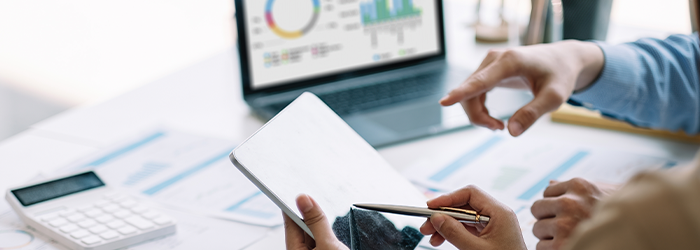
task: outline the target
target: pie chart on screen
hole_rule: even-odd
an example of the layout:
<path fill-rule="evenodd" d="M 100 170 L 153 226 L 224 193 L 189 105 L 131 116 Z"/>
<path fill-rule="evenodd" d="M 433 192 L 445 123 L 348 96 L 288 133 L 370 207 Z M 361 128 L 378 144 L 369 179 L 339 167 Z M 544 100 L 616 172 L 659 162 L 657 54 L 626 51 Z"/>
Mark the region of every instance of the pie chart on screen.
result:
<path fill-rule="evenodd" d="M 30 245 L 34 239 L 34 236 L 28 232 L 21 230 L 0 230 L 0 250 L 4 250 L 17 249 Z"/>
<path fill-rule="evenodd" d="M 265 11 L 265 20 L 268 27 L 278 36 L 285 39 L 297 39 L 309 33 L 314 27 L 320 15 L 321 9 L 319 0 L 267 0 Z"/>

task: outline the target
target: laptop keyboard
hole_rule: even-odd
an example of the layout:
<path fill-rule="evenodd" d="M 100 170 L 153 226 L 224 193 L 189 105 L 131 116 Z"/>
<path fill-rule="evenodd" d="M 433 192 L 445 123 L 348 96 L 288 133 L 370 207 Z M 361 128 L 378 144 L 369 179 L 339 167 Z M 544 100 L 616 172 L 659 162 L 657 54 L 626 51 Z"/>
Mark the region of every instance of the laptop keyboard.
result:
<path fill-rule="evenodd" d="M 409 78 L 399 79 L 336 92 L 316 94 L 339 115 L 345 115 L 378 107 L 410 100 L 437 94 L 440 90 L 443 73 L 434 73 L 423 75 L 413 76 Z M 282 110 L 288 103 L 278 103 L 270 107 L 278 111 Z"/>

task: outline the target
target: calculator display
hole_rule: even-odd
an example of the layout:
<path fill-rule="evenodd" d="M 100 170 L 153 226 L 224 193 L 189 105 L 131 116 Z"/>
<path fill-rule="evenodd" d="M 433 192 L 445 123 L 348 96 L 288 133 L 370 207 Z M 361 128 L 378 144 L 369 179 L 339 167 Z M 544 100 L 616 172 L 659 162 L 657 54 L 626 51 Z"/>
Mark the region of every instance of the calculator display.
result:
<path fill-rule="evenodd" d="M 90 171 L 81 174 L 68 177 L 43 183 L 32 186 L 14 190 L 11 191 L 23 206 L 29 206 L 38 203 L 68 195 L 98 187 L 105 186 L 105 185 L 97 176 L 94 172 Z"/>

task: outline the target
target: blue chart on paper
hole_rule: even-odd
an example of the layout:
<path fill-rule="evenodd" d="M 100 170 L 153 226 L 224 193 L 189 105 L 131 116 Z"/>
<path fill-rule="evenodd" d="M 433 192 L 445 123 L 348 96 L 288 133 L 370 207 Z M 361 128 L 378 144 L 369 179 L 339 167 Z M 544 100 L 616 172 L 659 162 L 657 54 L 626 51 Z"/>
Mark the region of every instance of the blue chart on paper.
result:
<path fill-rule="evenodd" d="M 544 177 L 534 185 L 518 197 L 518 199 L 523 200 L 529 200 L 533 198 L 537 194 L 544 190 L 549 184 L 549 180 L 553 180 L 558 178 L 568 170 L 575 165 L 590 153 L 586 151 L 579 151 L 565 162 L 556 168 Z"/>
<path fill-rule="evenodd" d="M 278 226 L 282 220 L 278 208 L 230 162 L 228 156 L 235 146 L 235 142 L 222 139 L 205 137 L 174 131 L 151 133 L 102 153 L 88 162 L 71 168 L 94 168 L 108 183 L 119 183 L 125 188 L 149 197 L 155 202 L 215 216 L 263 226 Z"/>
<path fill-rule="evenodd" d="M 498 143 L 503 139 L 499 136 L 494 136 L 482 144 L 473 149 L 472 151 L 468 152 L 444 168 L 432 175 L 429 179 L 436 182 L 440 182 L 461 168 L 466 166 Z"/>
<path fill-rule="evenodd" d="M 153 195 L 162 190 L 186 178 L 191 175 L 196 173 L 212 165 L 218 161 L 224 159 L 228 159 L 228 156 L 232 149 L 226 151 L 222 154 L 217 155 L 214 157 L 196 166 L 191 168 L 160 183 L 148 189 L 143 191 L 144 194 L 149 195 Z"/>
<path fill-rule="evenodd" d="M 265 218 L 274 218 L 277 214 L 266 211 L 252 209 L 243 207 L 247 203 L 256 198 L 257 198 L 263 194 L 263 193 L 259 191 L 241 200 L 235 204 L 225 209 L 225 211 L 248 215 L 256 217 Z"/>
<path fill-rule="evenodd" d="M 79 167 L 80 168 L 97 168 L 103 165 L 108 162 L 113 160 L 137 149 L 141 147 L 151 143 L 163 137 L 167 134 L 163 132 L 157 132 L 143 139 L 118 149 L 113 152 L 106 155 L 94 161 Z"/>
<path fill-rule="evenodd" d="M 131 186 L 140 183 L 140 182 L 158 174 L 159 172 L 166 169 L 170 166 L 169 164 L 161 163 L 147 162 L 149 163 L 144 163 L 141 170 L 137 172 L 132 174 L 122 183 L 126 186 Z"/>

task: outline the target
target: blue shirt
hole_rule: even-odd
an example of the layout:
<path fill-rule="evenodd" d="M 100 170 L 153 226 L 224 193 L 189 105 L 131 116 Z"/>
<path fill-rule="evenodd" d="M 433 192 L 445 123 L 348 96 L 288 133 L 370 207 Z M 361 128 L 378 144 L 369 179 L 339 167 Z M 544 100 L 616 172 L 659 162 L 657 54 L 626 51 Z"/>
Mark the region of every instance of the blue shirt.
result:
<path fill-rule="evenodd" d="M 697 33 L 692 35 L 673 35 L 664 40 L 645 38 L 635 42 L 617 45 L 609 45 L 602 43 L 598 43 L 605 56 L 605 65 L 598 79 L 587 88 L 572 95 L 568 102 L 571 104 L 599 110 L 606 116 L 625 121 L 637 126 L 675 131 L 682 130 L 690 134 L 698 134 L 700 130 L 700 40 Z"/>

